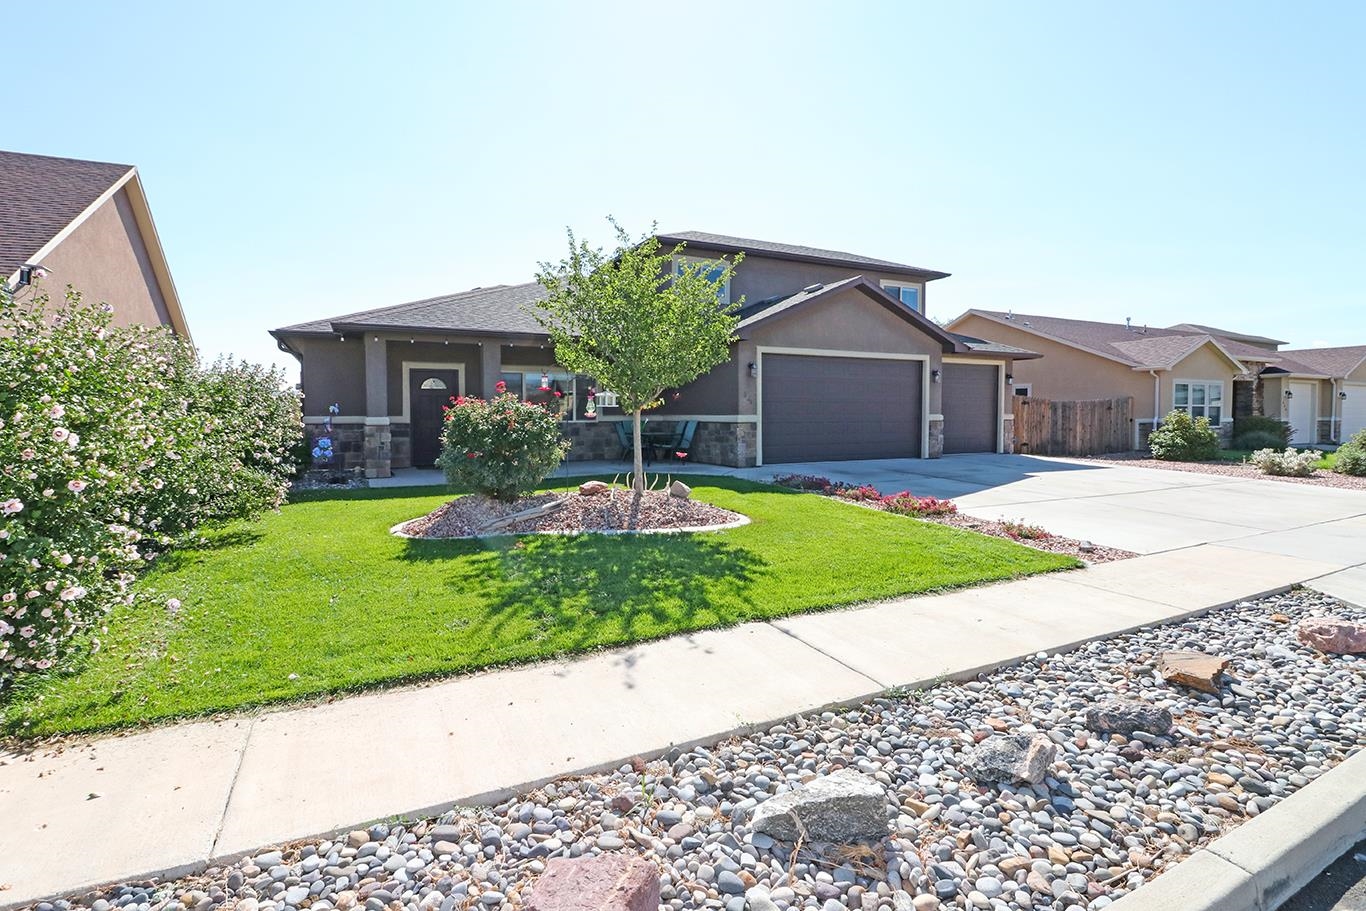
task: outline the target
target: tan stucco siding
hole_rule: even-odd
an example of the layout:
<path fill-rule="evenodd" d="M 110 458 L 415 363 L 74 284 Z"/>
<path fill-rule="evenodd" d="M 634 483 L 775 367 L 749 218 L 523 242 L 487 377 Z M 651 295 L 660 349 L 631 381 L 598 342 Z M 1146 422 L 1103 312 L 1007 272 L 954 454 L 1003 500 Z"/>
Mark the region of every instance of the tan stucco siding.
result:
<path fill-rule="evenodd" d="M 975 316 L 970 316 L 951 325 L 954 332 L 1027 349 L 1043 355 L 1041 359 L 1015 361 L 1013 365 L 1014 384 L 1029 384 L 1031 395 L 1052 400 L 1084 400 L 1132 396 L 1135 401 L 1135 415 L 1141 418 L 1150 417 L 1153 411 L 1153 379 L 1148 373 L 1137 372 L 1126 365 L 1047 339 L 1026 331 Z"/>
<path fill-rule="evenodd" d="M 756 414 L 758 401 L 758 381 L 749 375 L 747 364 L 757 360 L 759 348 L 813 349 L 854 353 L 901 354 L 925 356 L 930 370 L 941 368 L 942 345 L 860 291 L 850 289 L 752 327 L 737 347 L 735 358 L 740 368 L 740 414 Z M 940 407 L 940 385 L 930 383 L 928 414 L 938 414 Z"/>
<path fill-rule="evenodd" d="M 69 284 L 82 293 L 85 302 L 91 304 L 106 302 L 112 306 L 114 322 L 119 325 L 141 324 L 151 326 L 171 324 L 167 304 L 153 270 L 147 246 L 138 227 L 126 189 L 121 189 L 87 217 L 53 250 L 44 257 L 41 264 L 51 273 L 44 284 L 48 293 L 56 298 Z"/>
<path fill-rule="evenodd" d="M 731 284 L 731 298 L 736 301 L 743 294 L 747 303 L 752 304 L 775 297 L 789 295 L 813 284 L 830 284 L 857 275 L 863 275 L 876 285 L 885 280 L 895 280 L 898 284 L 919 286 L 922 313 L 925 300 L 925 283 L 890 273 L 847 266 L 837 266 L 799 262 L 752 255 L 747 255 L 736 271 Z M 695 250 L 684 255 L 707 256 L 707 251 Z"/>
<path fill-rule="evenodd" d="M 1162 396 L 1160 413 L 1164 416 L 1174 408 L 1174 385 L 1179 382 L 1220 382 L 1223 386 L 1223 404 L 1221 418 L 1223 422 L 1231 422 L 1233 418 L 1233 376 L 1238 375 L 1234 366 L 1210 344 L 1206 344 L 1189 355 L 1169 371 L 1162 374 Z M 1140 411 L 1140 417 L 1146 416 Z"/>
<path fill-rule="evenodd" d="M 306 416 L 326 416 L 330 405 L 339 404 L 341 415 L 356 416 L 365 415 L 365 390 L 364 349 L 362 339 L 355 337 L 344 341 L 334 338 L 290 338 L 289 345 L 301 354 L 301 383 L 304 396 L 303 409 Z"/>

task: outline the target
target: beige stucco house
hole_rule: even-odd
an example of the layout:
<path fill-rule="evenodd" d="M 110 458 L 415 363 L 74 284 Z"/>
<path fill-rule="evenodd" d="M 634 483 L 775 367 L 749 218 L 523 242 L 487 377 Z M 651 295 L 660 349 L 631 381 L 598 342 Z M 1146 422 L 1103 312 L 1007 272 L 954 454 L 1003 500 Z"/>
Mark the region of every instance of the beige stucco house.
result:
<path fill-rule="evenodd" d="M 1201 325 L 1184 324 L 1163 328 L 974 309 L 952 320 L 947 326 L 953 332 L 986 334 L 1004 343 L 1028 347 L 1044 355 L 1040 360 L 1019 363 L 1014 371 L 1011 392 L 1065 401 L 1133 396 L 1135 404 L 1134 448 L 1141 448 L 1150 430 L 1174 409 L 1209 418 L 1227 442 L 1235 417 L 1257 414 L 1289 422 L 1292 444 L 1307 446 L 1339 442 L 1366 424 L 1366 346 L 1281 351 L 1282 340 Z"/>
<path fill-rule="evenodd" d="M 863 458 L 936 457 L 945 452 L 1004 451 L 1012 438 L 1005 380 L 1016 361 L 1038 356 L 1029 351 L 947 332 L 924 316 L 927 287 L 948 274 L 857 254 L 698 232 L 659 235 L 666 247 L 676 247 L 675 260 L 746 254 L 721 298 L 743 303 L 730 360 L 681 389 L 668 391 L 663 407 L 649 412 L 651 422 L 697 422 L 691 460 L 735 466 Z M 442 409 L 455 394 L 488 396 L 499 381 L 526 399 L 543 402 L 560 412 L 573 459 L 615 458 L 621 450 L 617 424 L 625 419 L 608 390 L 596 390 L 592 415 L 586 405 L 595 381 L 563 371 L 532 312 L 543 291 L 536 283 L 488 287 L 283 327 L 272 332 L 280 347 L 299 358 L 306 422 L 315 438 L 328 425 L 342 464 L 376 478 L 399 468 L 431 466 L 438 455 Z"/>
<path fill-rule="evenodd" d="M 0 278 L 20 302 L 31 297 L 40 285 L 50 294 L 57 297 L 68 284 L 82 293 L 87 301 L 109 303 L 116 324 L 165 325 L 188 340 L 190 334 L 137 170 L 134 166 L 0 151 Z"/>

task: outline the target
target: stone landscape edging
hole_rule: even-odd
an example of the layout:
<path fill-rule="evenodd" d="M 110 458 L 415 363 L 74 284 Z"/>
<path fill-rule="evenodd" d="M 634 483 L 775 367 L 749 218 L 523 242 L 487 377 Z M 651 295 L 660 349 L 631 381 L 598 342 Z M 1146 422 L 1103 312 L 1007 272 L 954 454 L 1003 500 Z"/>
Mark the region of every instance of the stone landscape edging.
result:
<path fill-rule="evenodd" d="M 1284 800 L 1195 852 L 1187 859 L 1108 906 L 1115 911 L 1274 911 L 1366 834 L 1366 749 L 1353 755 Z"/>

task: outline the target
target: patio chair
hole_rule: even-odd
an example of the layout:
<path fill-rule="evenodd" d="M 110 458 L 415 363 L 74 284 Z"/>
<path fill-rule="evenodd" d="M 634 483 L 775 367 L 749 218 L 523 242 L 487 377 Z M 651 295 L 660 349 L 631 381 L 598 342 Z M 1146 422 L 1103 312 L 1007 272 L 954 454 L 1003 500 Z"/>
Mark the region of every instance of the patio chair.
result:
<path fill-rule="evenodd" d="M 615 425 L 621 450 L 619 457 L 621 461 L 631 461 L 633 457 L 634 439 L 630 424 L 626 421 L 616 421 Z M 650 464 L 653 447 L 645 445 L 642 451 L 643 458 L 646 464 Z M 642 420 L 642 431 L 649 421 Z"/>
<path fill-rule="evenodd" d="M 657 447 L 665 459 L 683 461 L 679 458 L 678 453 L 688 454 L 694 437 L 698 422 L 695 419 L 677 423 L 675 430 L 675 436 L 666 444 L 662 444 Z"/>

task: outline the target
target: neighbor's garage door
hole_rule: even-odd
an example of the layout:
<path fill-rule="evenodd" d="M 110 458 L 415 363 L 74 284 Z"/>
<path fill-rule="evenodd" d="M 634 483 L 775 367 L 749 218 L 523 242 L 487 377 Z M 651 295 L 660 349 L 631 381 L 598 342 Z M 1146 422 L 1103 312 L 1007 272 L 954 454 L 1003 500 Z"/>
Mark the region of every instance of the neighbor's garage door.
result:
<path fill-rule="evenodd" d="M 996 452 L 999 420 L 999 374 L 997 365 L 968 364 L 945 362 L 943 366 L 942 385 L 943 440 L 945 453 Z"/>
<path fill-rule="evenodd" d="M 1347 396 L 1342 402 L 1342 436 L 1343 442 L 1356 433 L 1366 429 L 1366 384 L 1344 384 L 1343 389 Z"/>
<path fill-rule="evenodd" d="M 919 457 L 922 432 L 922 361 L 791 355 L 764 355 L 762 359 L 761 457 L 765 464 L 786 462 Z"/>

